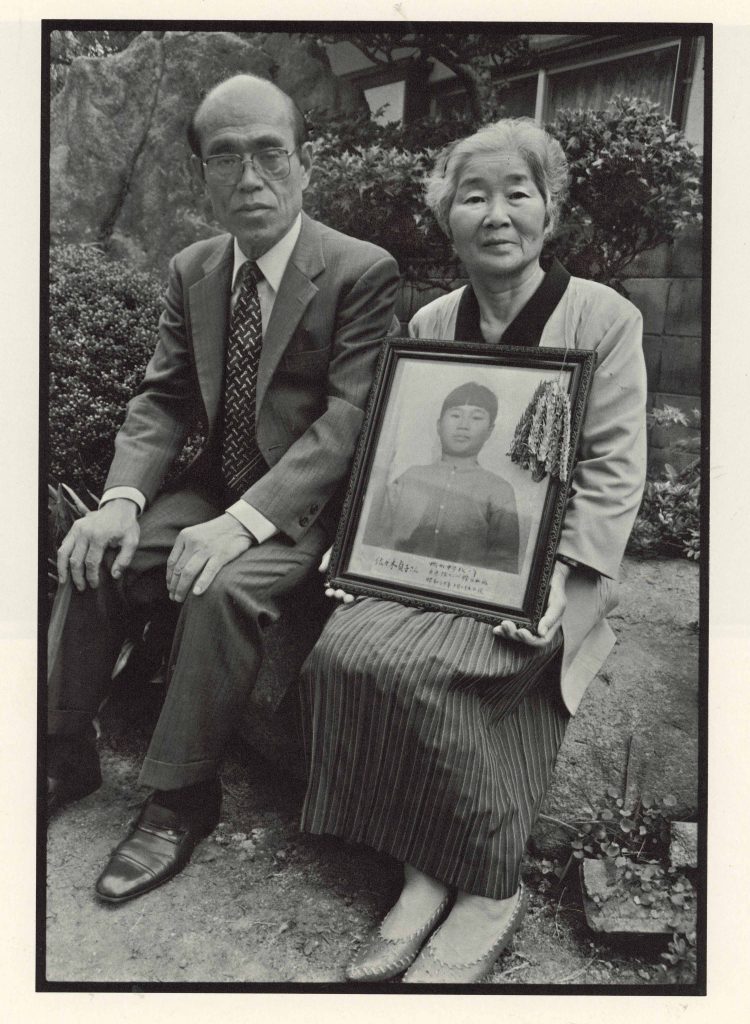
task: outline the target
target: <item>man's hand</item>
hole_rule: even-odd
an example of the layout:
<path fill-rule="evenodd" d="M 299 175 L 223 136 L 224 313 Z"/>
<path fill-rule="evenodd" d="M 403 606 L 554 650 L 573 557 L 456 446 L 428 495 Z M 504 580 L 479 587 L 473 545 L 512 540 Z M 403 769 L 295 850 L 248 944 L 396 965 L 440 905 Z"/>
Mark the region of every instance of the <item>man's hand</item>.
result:
<path fill-rule="evenodd" d="M 561 624 L 562 618 L 567 602 L 565 590 L 565 584 L 571 568 L 557 561 L 553 572 L 546 611 L 539 623 L 537 636 L 528 629 L 516 627 L 514 623 L 508 620 L 504 620 L 497 626 L 493 628 L 493 633 L 509 640 L 517 640 L 533 647 L 543 647 L 547 645 Z"/>
<path fill-rule="evenodd" d="M 231 514 L 225 513 L 213 520 L 184 529 L 179 533 L 167 562 L 166 580 L 170 598 L 180 603 L 184 602 L 191 587 L 195 595 L 200 595 L 208 588 L 221 568 L 247 550 L 253 544 L 253 539 L 247 530 Z"/>
<path fill-rule="evenodd" d="M 69 573 L 77 589 L 82 592 L 87 584 L 94 589 L 98 588 L 101 562 L 107 548 L 120 548 L 112 568 L 112 576 L 117 580 L 131 561 L 138 544 L 140 531 L 137 519 L 138 506 L 128 499 L 118 498 L 104 504 L 99 510 L 91 512 L 75 522 L 61 544 L 57 556 L 58 577 L 61 584 L 67 583 Z"/>

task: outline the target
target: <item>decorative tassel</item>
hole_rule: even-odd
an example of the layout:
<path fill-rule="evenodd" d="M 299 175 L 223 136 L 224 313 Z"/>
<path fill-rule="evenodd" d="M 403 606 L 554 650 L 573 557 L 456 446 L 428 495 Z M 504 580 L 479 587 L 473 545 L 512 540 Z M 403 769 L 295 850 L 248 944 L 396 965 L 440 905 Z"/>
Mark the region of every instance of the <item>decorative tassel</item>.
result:
<path fill-rule="evenodd" d="M 567 477 L 571 460 L 570 443 L 571 417 L 569 396 L 558 381 L 540 383 L 517 425 L 508 455 L 523 468 L 531 470 L 533 480 L 539 482 L 548 474 L 564 481 Z"/>

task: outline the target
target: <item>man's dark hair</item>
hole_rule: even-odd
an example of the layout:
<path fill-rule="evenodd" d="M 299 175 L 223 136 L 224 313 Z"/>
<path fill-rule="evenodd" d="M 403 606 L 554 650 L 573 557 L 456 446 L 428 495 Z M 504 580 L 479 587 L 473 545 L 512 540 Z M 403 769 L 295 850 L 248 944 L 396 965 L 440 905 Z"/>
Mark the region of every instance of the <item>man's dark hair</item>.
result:
<path fill-rule="evenodd" d="M 202 154 L 199 134 L 196 123 L 202 107 L 205 101 L 218 86 L 234 78 L 241 77 L 270 83 L 288 102 L 296 149 L 300 147 L 307 141 L 307 127 L 304 115 L 295 100 L 272 82 L 259 76 L 247 74 L 242 75 L 233 75 L 218 82 L 203 94 L 191 117 L 186 130 L 187 138 L 192 153 L 200 159 Z"/>

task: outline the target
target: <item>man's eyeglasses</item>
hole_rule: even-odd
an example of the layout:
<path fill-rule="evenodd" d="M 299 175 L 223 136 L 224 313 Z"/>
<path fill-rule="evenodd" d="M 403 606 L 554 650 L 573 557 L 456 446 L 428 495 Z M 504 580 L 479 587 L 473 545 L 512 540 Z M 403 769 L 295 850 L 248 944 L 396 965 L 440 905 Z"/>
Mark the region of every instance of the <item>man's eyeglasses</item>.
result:
<path fill-rule="evenodd" d="M 248 156 L 231 153 L 210 156 L 202 161 L 206 179 L 221 185 L 235 185 L 241 180 L 245 164 L 250 163 L 255 173 L 263 180 L 282 180 L 290 174 L 290 158 L 297 150 L 288 152 L 280 148 L 267 148 Z"/>

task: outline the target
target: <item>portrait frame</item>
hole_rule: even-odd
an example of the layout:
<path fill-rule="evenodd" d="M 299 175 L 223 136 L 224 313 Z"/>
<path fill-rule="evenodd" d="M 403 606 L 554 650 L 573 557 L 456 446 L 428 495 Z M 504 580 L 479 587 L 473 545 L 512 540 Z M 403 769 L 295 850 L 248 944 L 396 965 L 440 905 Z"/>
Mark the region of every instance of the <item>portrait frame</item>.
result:
<path fill-rule="evenodd" d="M 591 351 L 541 347 L 516 347 L 478 343 L 390 337 L 384 340 L 344 501 L 327 575 L 328 586 L 351 594 L 397 601 L 408 606 L 468 616 L 494 624 L 506 618 L 535 632 L 545 609 L 597 354 Z M 565 472 L 538 475 L 511 458 L 510 448 L 524 417 L 528 418 L 539 385 L 556 382 L 569 400 L 569 452 Z M 496 396 L 497 404 L 492 424 L 494 455 L 451 453 L 441 432 L 444 404 L 470 384 Z M 425 460 L 426 444 L 433 447 L 433 458 Z M 509 535 L 513 536 L 513 550 L 507 551 Z"/>

